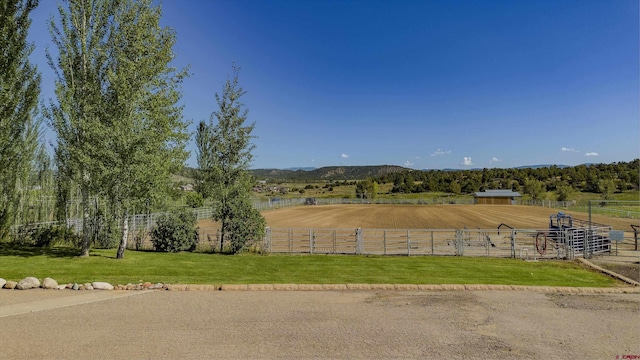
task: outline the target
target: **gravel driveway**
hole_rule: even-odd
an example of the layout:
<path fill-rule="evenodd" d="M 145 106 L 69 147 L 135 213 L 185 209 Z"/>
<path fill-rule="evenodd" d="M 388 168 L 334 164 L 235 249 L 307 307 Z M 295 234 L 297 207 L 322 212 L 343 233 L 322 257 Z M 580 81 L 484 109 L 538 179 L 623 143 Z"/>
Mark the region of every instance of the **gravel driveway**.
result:
<path fill-rule="evenodd" d="M 569 294 L 520 291 L 392 291 L 152 291 L 129 296 L 119 296 L 85 303 L 75 300 L 73 306 L 49 308 L 41 311 L 0 317 L 0 359 L 313 359 L 336 358 L 390 359 L 394 358 L 513 359 L 623 359 L 627 356 L 640 356 L 640 294 Z M 47 299 L 60 302 L 61 298 L 83 296 L 89 292 L 31 290 L 27 291 L 0 291 L 0 308 Z"/>

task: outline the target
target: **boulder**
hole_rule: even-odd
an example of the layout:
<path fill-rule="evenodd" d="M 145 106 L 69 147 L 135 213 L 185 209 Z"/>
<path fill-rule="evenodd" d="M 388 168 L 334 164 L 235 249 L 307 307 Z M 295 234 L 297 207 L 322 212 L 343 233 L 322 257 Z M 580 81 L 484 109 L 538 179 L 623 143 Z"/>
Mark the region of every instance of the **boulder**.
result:
<path fill-rule="evenodd" d="M 79 290 L 79 285 L 76 283 L 74 283 L 71 288 L 73 290 Z"/>
<path fill-rule="evenodd" d="M 88 290 L 92 290 L 94 289 L 92 285 L 90 284 L 92 283 L 85 283 L 84 286 L 85 289 Z"/>
<path fill-rule="evenodd" d="M 93 282 L 92 285 L 95 290 L 113 290 L 114 288 L 110 283 L 104 282 Z"/>
<path fill-rule="evenodd" d="M 51 278 L 48 277 L 43 280 L 41 287 L 45 289 L 53 289 L 57 288 L 58 284 L 57 281 Z"/>
<path fill-rule="evenodd" d="M 40 282 L 37 278 L 33 277 L 27 277 L 23 279 L 16 285 L 16 289 L 21 290 L 31 289 L 40 287 Z"/>
<path fill-rule="evenodd" d="M 0 289 L 4 287 L 4 285 L 8 282 L 5 279 L 1 278 L 0 279 Z"/>
<path fill-rule="evenodd" d="M 17 282 L 13 281 L 7 281 L 5 285 L 4 286 L 5 289 L 15 289 L 16 285 L 17 287 Z"/>
<path fill-rule="evenodd" d="M 59 285 L 55 288 L 58 290 L 63 290 L 67 288 L 67 285 L 65 284 L 61 285 Z"/>

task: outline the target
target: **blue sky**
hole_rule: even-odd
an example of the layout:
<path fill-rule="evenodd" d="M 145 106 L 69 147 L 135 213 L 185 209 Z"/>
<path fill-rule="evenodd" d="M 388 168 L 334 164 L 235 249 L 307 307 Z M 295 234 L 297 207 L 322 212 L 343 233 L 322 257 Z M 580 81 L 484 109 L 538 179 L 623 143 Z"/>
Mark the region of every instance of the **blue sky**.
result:
<path fill-rule="evenodd" d="M 256 123 L 253 168 L 317 167 L 339 165 L 399 165 L 417 169 L 514 167 L 522 165 L 604 163 L 627 161 L 640 157 L 639 70 L 639 4 L 638 0 L 581 1 L 322 1 L 318 0 L 252 1 L 164 0 L 162 23 L 177 31 L 176 66 L 190 65 L 191 76 L 183 83 L 184 116 L 192 131 L 215 110 L 214 93 L 220 92 L 234 62 L 241 67 L 240 82 L 247 93 L 242 100 L 249 110 L 249 121 Z M 43 0 L 34 13 L 30 37 L 36 47 L 32 57 L 43 73 L 43 98 L 53 97 L 53 76 L 44 59 L 44 48 L 51 43 L 45 20 L 55 13 L 55 0 Z M 194 145 L 191 141 L 188 165 L 196 166 Z M 53 142 L 55 137 L 49 130 L 45 137 Z"/>

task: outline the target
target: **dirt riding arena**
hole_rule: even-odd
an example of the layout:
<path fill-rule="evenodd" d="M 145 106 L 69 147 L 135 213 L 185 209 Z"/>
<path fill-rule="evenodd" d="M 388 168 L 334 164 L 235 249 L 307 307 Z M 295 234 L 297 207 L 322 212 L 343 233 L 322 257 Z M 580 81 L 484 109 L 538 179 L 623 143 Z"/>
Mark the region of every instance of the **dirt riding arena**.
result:
<path fill-rule="evenodd" d="M 301 206 L 262 212 L 269 226 L 273 227 L 302 228 L 359 228 L 416 229 L 461 229 L 465 227 L 472 228 L 492 229 L 503 223 L 515 228 L 538 229 L 548 228 L 549 222 L 549 216 L 558 211 L 554 209 L 526 206 L 490 205 L 331 205 Z M 628 219 L 622 219 L 593 215 L 593 222 L 611 225 L 615 229 L 627 231 L 631 230 L 629 224 L 639 224 L 638 220 Z M 577 218 L 588 220 L 588 214 L 583 213 L 565 212 Z"/>

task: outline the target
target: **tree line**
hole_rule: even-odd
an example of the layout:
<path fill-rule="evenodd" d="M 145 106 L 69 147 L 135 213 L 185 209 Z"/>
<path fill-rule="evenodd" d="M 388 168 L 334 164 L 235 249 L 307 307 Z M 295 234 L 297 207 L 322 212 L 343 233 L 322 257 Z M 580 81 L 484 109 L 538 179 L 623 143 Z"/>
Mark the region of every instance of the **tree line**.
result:
<path fill-rule="evenodd" d="M 545 192 L 552 191 L 557 192 L 560 200 L 564 200 L 572 191 L 608 194 L 624 191 L 633 190 L 637 191 L 640 183 L 640 160 L 636 159 L 629 162 L 620 162 L 608 164 L 595 164 L 566 167 L 553 166 L 536 168 L 494 168 L 490 169 L 450 171 L 440 170 L 418 171 L 410 170 L 382 175 L 369 180 L 380 184 L 393 183 L 392 193 L 449 192 L 456 194 L 468 194 L 489 189 L 508 189 L 532 195 L 534 200 Z"/>
<path fill-rule="evenodd" d="M 189 75 L 187 68 L 177 69 L 172 64 L 177 55 L 172 51 L 178 37 L 172 28 L 159 25 L 163 10 L 151 0 L 66 0 L 59 5 L 57 16 L 51 18 L 48 25 L 54 49 L 45 51 L 47 62 L 55 74 L 55 97 L 38 103 L 40 92 L 40 74 L 29 59 L 34 45 L 27 42 L 30 12 L 38 6 L 38 0 L 3 0 L 0 5 L 0 44 L 4 53 L 0 61 L 0 238 L 6 237 L 24 207 L 24 197 L 30 193 L 29 178 L 47 173 L 54 176 L 59 221 L 64 219 L 70 199 L 79 193 L 82 218 L 81 256 L 88 256 L 91 245 L 101 233 L 119 239 L 118 258 L 123 257 L 129 235 L 128 219 L 131 209 L 149 207 L 161 202 L 172 186 L 171 175 L 181 169 L 188 155 L 185 146 L 191 135 L 183 118 L 181 101 L 181 84 Z M 198 190 L 213 202 L 214 220 L 221 221 L 235 253 L 243 248 L 245 238 L 259 235 L 257 230 L 252 233 L 240 233 L 237 222 L 250 222 L 260 228 L 262 219 L 250 206 L 247 197 L 251 190 L 247 175 L 252 147 L 250 142 L 253 125 L 245 125 L 246 110 L 239 100 L 244 93 L 238 82 L 238 68 L 234 66 L 233 79 L 228 79 L 221 96 L 215 95 L 217 108 L 209 122 L 201 122 L 197 132 L 198 160 L 202 176 L 197 179 Z M 57 136 L 52 162 L 41 141 L 42 122 L 47 123 Z M 98 201 L 107 203 L 100 207 Z"/>

